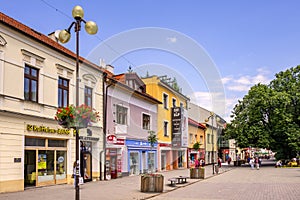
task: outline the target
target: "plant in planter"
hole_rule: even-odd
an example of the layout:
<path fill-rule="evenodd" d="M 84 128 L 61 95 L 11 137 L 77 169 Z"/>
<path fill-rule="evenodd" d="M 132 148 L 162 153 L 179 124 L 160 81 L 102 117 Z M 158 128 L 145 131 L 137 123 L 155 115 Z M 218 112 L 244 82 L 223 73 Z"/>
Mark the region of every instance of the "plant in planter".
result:
<path fill-rule="evenodd" d="M 91 122 L 97 122 L 99 119 L 99 113 L 90 107 L 83 104 L 75 108 L 75 106 L 74 105 L 70 105 L 66 107 L 62 108 L 58 108 L 55 116 L 55 120 L 57 120 L 59 125 L 60 125 L 65 128 L 76 128 L 74 127 L 81 128 L 85 128 L 89 125 L 91 125 Z"/>
<path fill-rule="evenodd" d="M 148 139 L 147 137 L 149 144 L 150 142 L 151 147 L 154 147 L 154 145 L 157 141 L 157 139 L 156 135 L 154 131 L 148 131 L 149 134 Z"/>

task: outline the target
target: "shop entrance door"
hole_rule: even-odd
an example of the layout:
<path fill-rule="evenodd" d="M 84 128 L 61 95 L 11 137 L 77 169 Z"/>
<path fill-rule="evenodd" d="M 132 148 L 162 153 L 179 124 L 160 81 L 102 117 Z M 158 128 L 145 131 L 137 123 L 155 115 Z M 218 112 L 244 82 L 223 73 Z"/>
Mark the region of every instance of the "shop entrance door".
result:
<path fill-rule="evenodd" d="M 112 179 L 116 179 L 117 177 L 117 156 L 115 155 L 113 156 L 111 156 L 110 159 L 110 163 L 111 169 L 110 167 L 111 177 Z"/>
<path fill-rule="evenodd" d="M 92 157 L 90 152 L 82 152 L 81 160 L 80 164 L 81 162 L 81 175 L 83 176 L 84 180 L 84 182 L 92 181 Z"/>
<path fill-rule="evenodd" d="M 166 153 L 161 153 L 161 170 L 166 170 Z"/>
<path fill-rule="evenodd" d="M 27 150 L 25 151 L 24 168 L 24 187 L 35 186 L 36 186 L 36 175 L 37 177 L 36 170 L 36 151 L 34 150 Z"/>

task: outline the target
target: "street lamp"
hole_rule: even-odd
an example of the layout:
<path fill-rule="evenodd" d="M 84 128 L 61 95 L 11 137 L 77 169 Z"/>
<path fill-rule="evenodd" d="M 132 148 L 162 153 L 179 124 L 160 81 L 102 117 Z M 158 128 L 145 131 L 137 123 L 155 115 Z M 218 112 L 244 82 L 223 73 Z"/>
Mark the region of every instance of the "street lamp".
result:
<path fill-rule="evenodd" d="M 216 113 L 210 112 L 210 116 L 206 119 L 205 118 L 205 122 L 208 122 L 211 117 L 212 121 L 212 155 L 211 159 L 212 163 L 212 171 L 214 175 L 214 130 L 213 132 L 214 126 L 214 119 L 216 115 L 214 114 Z"/>
<path fill-rule="evenodd" d="M 79 74 L 79 32 L 81 29 L 81 22 L 85 22 L 85 29 L 87 33 L 92 34 L 96 34 L 98 30 L 98 28 L 95 22 L 91 21 L 86 22 L 83 18 L 84 14 L 83 8 L 79 6 L 75 6 L 72 11 L 72 15 L 75 20 L 71 24 L 68 29 L 67 29 L 60 31 L 59 36 L 58 38 L 61 43 L 67 43 L 70 39 L 71 36 L 70 31 L 74 24 L 74 28 L 76 35 L 76 107 L 79 106 L 79 79 L 80 81 Z M 75 200 L 79 200 L 79 126 L 78 128 L 76 124 L 75 131 L 76 129 L 76 170 L 75 189 Z"/>

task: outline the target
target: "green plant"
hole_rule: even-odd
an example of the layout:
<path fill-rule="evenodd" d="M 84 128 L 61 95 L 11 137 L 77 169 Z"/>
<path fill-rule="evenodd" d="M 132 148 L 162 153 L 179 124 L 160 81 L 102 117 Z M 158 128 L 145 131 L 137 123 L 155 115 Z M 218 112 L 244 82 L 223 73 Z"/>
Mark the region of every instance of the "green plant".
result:
<path fill-rule="evenodd" d="M 149 135 L 147 139 L 148 139 L 148 141 L 151 145 L 151 147 L 154 147 L 154 145 L 157 141 L 157 139 L 156 135 L 154 131 L 148 131 Z"/>
<path fill-rule="evenodd" d="M 193 149 L 197 150 L 201 149 L 200 148 L 201 143 L 199 142 L 195 142 L 193 145 Z"/>
<path fill-rule="evenodd" d="M 92 123 L 90 122 L 97 122 L 99 119 L 99 113 L 95 110 L 90 107 L 83 104 L 75 108 L 75 106 L 74 105 L 70 105 L 66 107 L 60 108 L 58 108 L 55 116 L 55 120 L 57 120 L 59 124 L 60 125 L 66 128 L 82 127 L 86 127 Z"/>

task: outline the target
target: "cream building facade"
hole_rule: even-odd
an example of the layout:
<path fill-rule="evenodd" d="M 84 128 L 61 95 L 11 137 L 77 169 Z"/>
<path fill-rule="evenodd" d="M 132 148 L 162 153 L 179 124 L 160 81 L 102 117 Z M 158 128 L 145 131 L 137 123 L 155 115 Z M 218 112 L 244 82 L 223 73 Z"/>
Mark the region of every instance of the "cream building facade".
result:
<path fill-rule="evenodd" d="M 73 164 L 75 160 L 75 139 L 73 130 L 64 129 L 53 119 L 60 102 L 64 104 L 75 104 L 76 88 L 75 54 L 43 34 L 39 33 L 7 16 L 0 12 L 0 193 L 4 192 L 21 191 L 28 186 L 40 186 L 72 182 Z M 87 174 L 88 180 L 98 179 L 100 175 L 100 162 L 99 157 L 103 143 L 103 135 L 102 130 L 103 117 L 99 121 L 86 129 L 80 129 L 81 155 L 81 165 Z M 103 93 L 102 68 L 80 58 L 80 67 L 79 74 L 80 80 L 79 91 L 79 104 L 86 103 L 87 99 L 90 105 L 94 108 L 103 116 Z"/>

